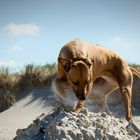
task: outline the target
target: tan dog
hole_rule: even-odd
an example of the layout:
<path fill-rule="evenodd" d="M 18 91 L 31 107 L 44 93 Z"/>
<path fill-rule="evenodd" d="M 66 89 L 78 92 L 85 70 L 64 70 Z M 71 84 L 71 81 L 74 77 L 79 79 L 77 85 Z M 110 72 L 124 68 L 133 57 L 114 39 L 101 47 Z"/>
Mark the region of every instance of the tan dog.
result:
<path fill-rule="evenodd" d="M 140 73 L 134 69 L 128 66 L 124 59 L 112 51 L 110 50 L 97 45 L 92 45 L 80 40 L 75 40 L 73 41 L 72 41 L 67 44 L 62 48 L 58 57 L 58 72 L 59 76 L 58 77 L 55 81 L 55 85 L 58 92 L 57 92 L 62 101 L 66 96 L 65 89 L 69 89 L 72 88 L 76 96 L 79 100 L 79 102 L 77 106 L 74 111 L 79 112 L 84 104 L 86 98 L 90 98 L 93 102 L 98 104 L 101 108 L 104 111 L 109 112 L 106 102 L 107 96 L 112 92 L 118 88 L 120 89 L 125 108 L 126 112 L 126 118 L 129 122 L 132 118 L 131 107 L 132 87 L 133 77 L 132 73 L 140 77 Z"/>

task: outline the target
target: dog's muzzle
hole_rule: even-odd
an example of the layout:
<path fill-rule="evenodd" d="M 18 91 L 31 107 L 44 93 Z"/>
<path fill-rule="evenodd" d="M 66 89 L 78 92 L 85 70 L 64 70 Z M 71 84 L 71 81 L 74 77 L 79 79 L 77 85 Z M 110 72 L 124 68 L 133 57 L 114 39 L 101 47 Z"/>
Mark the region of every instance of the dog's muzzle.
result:
<path fill-rule="evenodd" d="M 86 100 L 85 94 L 84 96 L 83 94 L 77 97 L 79 100 Z"/>

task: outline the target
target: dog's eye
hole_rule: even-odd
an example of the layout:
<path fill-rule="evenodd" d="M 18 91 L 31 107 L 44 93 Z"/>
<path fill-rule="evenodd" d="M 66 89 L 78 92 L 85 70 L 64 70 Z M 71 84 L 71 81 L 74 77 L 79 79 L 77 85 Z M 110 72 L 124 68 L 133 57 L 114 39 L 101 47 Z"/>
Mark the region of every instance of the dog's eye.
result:
<path fill-rule="evenodd" d="M 72 81 L 73 84 L 77 86 L 79 85 L 79 82 L 77 81 Z"/>

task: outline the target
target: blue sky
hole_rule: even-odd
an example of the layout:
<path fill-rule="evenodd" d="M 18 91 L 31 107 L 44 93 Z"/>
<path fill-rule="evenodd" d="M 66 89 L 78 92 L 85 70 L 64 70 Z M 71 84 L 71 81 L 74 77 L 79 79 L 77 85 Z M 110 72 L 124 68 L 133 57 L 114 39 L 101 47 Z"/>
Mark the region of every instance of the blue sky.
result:
<path fill-rule="evenodd" d="M 33 63 L 38 65 L 42 65 L 48 63 L 52 63 L 56 62 L 58 54 L 62 46 L 69 41 L 77 38 L 82 39 L 91 43 L 99 44 L 105 47 L 113 50 L 122 56 L 130 63 L 140 64 L 140 0 L 0 0 L 0 65 L 9 66 L 11 69 L 16 70 L 21 69 L 25 64 Z"/>

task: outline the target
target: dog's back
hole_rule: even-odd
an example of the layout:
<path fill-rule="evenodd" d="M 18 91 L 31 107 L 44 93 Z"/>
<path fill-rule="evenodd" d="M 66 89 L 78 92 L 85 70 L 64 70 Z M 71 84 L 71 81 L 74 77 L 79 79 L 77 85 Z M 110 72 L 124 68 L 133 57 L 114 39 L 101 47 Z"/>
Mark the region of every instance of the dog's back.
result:
<path fill-rule="evenodd" d="M 121 57 L 111 50 L 106 48 L 102 47 L 101 46 L 88 43 L 81 40 L 76 39 L 66 44 L 61 50 L 58 58 L 73 60 L 81 60 L 85 58 L 89 58 L 94 61 L 93 64 L 93 71 L 96 76 L 101 74 L 102 72 L 102 70 L 109 69 L 113 69 L 115 65 L 120 62 L 126 63 L 125 62 Z M 66 73 L 63 66 L 58 62 L 58 70 L 59 74 L 62 79 L 66 79 Z"/>
<path fill-rule="evenodd" d="M 89 51 L 89 46 L 91 46 L 87 43 L 83 41 L 77 39 L 75 40 L 74 40 L 66 44 L 61 50 L 59 54 L 59 57 L 67 59 L 71 59 L 82 58 L 88 57 L 89 53 L 88 55 Z"/>

